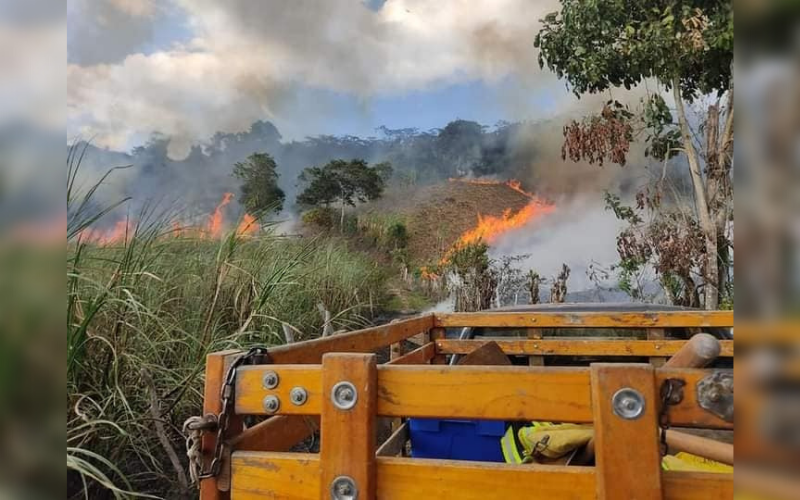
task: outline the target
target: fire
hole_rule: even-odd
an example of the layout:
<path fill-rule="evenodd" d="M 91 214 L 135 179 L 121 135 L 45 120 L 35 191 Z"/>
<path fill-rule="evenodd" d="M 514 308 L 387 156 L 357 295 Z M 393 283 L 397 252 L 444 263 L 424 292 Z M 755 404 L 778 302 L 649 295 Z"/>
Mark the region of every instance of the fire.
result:
<path fill-rule="evenodd" d="M 482 241 L 488 244 L 492 244 L 502 235 L 521 228 L 533 221 L 552 212 L 555 208 L 554 204 L 549 203 L 522 189 L 520 182 L 512 179 L 504 182 L 484 179 L 450 179 L 451 182 L 462 182 L 480 185 L 504 185 L 528 197 L 531 201 L 524 207 L 514 214 L 510 208 L 505 210 L 501 216 L 487 215 L 478 214 L 478 222 L 475 227 L 463 233 L 441 260 L 440 265 L 446 264 L 453 252 L 468 245 Z"/>
<path fill-rule="evenodd" d="M 233 193 L 224 193 L 222 198 L 206 221 L 204 225 L 185 225 L 177 221 L 173 221 L 170 236 L 175 237 L 195 237 L 203 239 L 220 239 L 226 230 L 225 221 L 225 209 L 233 199 Z M 128 219 L 124 219 L 116 222 L 113 228 L 105 230 L 87 229 L 82 232 L 83 241 L 88 241 L 100 245 L 110 245 L 124 242 L 133 234 L 136 223 Z M 237 226 L 236 234 L 240 236 L 253 236 L 257 234 L 260 228 L 256 218 L 246 212 Z"/>
<path fill-rule="evenodd" d="M 218 239 L 222 234 L 224 218 L 223 214 L 223 210 L 231 201 L 234 193 L 226 192 L 220 202 L 216 207 L 210 218 L 206 229 L 209 236 L 214 239 Z"/>

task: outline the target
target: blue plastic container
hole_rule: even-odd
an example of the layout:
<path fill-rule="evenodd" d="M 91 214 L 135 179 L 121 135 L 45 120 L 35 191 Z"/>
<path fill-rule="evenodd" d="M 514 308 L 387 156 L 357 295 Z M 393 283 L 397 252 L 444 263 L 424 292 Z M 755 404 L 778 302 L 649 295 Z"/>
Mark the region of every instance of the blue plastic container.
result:
<path fill-rule="evenodd" d="M 411 450 L 412 457 L 480 461 L 504 462 L 500 440 L 504 434 L 506 427 L 505 422 L 500 421 L 423 419 L 409 419 Z"/>

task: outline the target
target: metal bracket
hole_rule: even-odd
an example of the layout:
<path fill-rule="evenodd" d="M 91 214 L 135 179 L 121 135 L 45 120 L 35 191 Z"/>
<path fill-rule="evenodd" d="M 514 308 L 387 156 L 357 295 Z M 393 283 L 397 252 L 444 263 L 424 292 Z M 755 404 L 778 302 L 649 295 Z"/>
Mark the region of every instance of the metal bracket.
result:
<path fill-rule="evenodd" d="M 734 419 L 734 402 L 733 395 L 734 391 L 733 374 L 729 371 L 717 371 L 700 380 L 696 386 L 697 400 L 700 407 L 727 422 L 733 423 Z"/>

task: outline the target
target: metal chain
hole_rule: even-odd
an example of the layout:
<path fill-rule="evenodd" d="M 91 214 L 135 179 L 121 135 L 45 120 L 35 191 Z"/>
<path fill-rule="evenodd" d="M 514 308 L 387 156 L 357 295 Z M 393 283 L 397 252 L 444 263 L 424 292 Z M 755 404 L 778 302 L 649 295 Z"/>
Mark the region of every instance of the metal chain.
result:
<path fill-rule="evenodd" d="M 234 396 L 236 373 L 238 367 L 258 357 L 264 356 L 267 352 L 267 348 L 259 347 L 253 347 L 244 354 L 236 358 L 230 365 L 225 375 L 221 393 L 221 411 L 217 416 L 209 414 L 204 417 L 192 416 L 184 424 L 183 430 L 187 437 L 186 442 L 189 461 L 189 472 L 193 482 L 199 486 L 199 481 L 206 478 L 215 477 L 219 474 L 222 464 L 225 444 L 224 440 L 234 405 Z M 208 471 L 203 471 L 201 443 L 203 431 L 216 431 L 216 440 L 211 462 Z"/>
<path fill-rule="evenodd" d="M 669 410 L 670 406 L 679 404 L 683 399 L 683 388 L 687 383 L 681 379 L 671 378 L 664 380 L 660 388 L 660 400 L 661 402 L 659 416 L 660 438 L 660 447 L 661 455 L 665 456 L 668 450 L 667 439 L 667 431 L 670 427 Z"/>

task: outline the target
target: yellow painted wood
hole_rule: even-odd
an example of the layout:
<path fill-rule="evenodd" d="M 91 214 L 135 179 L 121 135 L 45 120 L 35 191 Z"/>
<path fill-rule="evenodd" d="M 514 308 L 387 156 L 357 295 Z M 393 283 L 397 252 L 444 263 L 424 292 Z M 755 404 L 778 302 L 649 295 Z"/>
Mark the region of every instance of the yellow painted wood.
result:
<path fill-rule="evenodd" d="M 596 464 L 596 491 L 598 500 L 661 500 L 663 496 L 661 480 L 661 459 L 659 449 L 657 419 L 659 408 L 657 402 L 655 387 L 654 367 L 649 364 L 617 364 L 596 363 L 591 366 L 592 403 L 595 417 L 594 426 L 594 440 Z M 632 389 L 639 392 L 644 399 L 643 415 L 635 419 L 629 420 L 616 415 L 613 410 L 613 396 L 622 389 Z"/>
<path fill-rule="evenodd" d="M 462 313 L 435 313 L 434 327 L 506 327 L 529 328 L 642 328 L 709 327 L 732 327 L 734 323 L 732 311 L 696 311 L 688 312 L 678 311 L 676 312 L 641 313 L 575 312 L 564 313 L 558 312 L 490 312 Z"/>
<path fill-rule="evenodd" d="M 555 338 L 539 339 L 501 339 L 493 338 L 489 340 L 440 340 L 436 342 L 438 352 L 446 354 L 467 354 L 488 342 L 496 342 L 506 354 L 537 356 L 547 355 L 580 356 L 621 356 L 644 357 L 669 357 L 678 352 L 685 344 L 686 340 L 634 340 L 624 339 L 614 340 L 592 339 L 561 339 Z M 729 340 L 720 341 L 721 349 L 720 357 L 734 357 L 734 342 Z"/>
<path fill-rule="evenodd" d="M 291 363 L 296 364 L 308 364 L 319 363 L 323 354 L 330 352 L 373 352 L 379 349 L 429 330 L 433 325 L 433 315 L 428 314 L 380 326 L 277 347 L 269 349 L 270 361 L 275 364 Z"/>
<path fill-rule="evenodd" d="M 374 500 L 377 487 L 376 474 L 376 439 L 377 363 L 375 354 L 329 353 L 323 357 L 322 389 L 325 396 L 322 400 L 320 466 L 320 485 L 319 498 L 329 498 L 331 485 L 336 477 L 347 476 L 353 479 L 358 491 L 358 499 Z M 334 387 L 341 382 L 351 382 L 357 391 L 355 406 L 345 410 L 336 407 L 331 397 Z"/>
<path fill-rule="evenodd" d="M 379 365 L 377 413 L 383 417 L 475 418 L 506 420 L 539 420 L 587 423 L 592 421 L 589 368 L 505 366 Z M 235 405 L 236 413 L 264 415 L 263 400 L 266 395 L 277 394 L 281 399 L 280 415 L 320 415 L 323 392 L 321 385 L 322 371 L 320 365 L 264 365 L 241 367 L 238 372 Z M 698 381 L 709 374 L 709 370 L 691 369 L 659 369 L 656 374 L 656 388 L 665 378 L 681 378 L 687 382 L 683 402 L 670 408 L 670 423 L 675 426 L 731 429 L 734 425 L 726 422 L 697 406 L 695 387 Z M 291 387 L 298 384 L 307 388 L 309 395 L 307 403 L 301 406 L 294 406 L 287 400 Z M 276 390 L 266 390 L 261 386 L 265 369 L 275 370 L 282 380 Z M 469 388 L 469 397 L 465 397 L 465 388 Z"/>
<path fill-rule="evenodd" d="M 378 496 L 379 500 L 480 500 L 493 499 L 560 500 L 564 499 L 595 500 L 595 472 L 593 467 L 574 467 L 501 464 L 496 463 L 377 457 Z M 320 459 L 316 454 L 237 452 L 233 454 L 233 472 L 232 499 L 240 500 L 282 499 L 286 500 L 317 499 L 320 486 Z M 664 500 L 730 500 L 733 494 L 733 474 L 665 472 L 663 476 Z"/>

